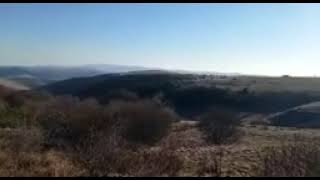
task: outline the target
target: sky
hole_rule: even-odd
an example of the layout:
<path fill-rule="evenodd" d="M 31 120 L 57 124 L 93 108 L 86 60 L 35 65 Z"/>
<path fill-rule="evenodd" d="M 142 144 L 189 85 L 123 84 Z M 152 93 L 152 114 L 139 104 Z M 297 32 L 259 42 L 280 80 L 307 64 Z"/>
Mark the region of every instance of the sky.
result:
<path fill-rule="evenodd" d="M 280 75 L 285 74 L 301 76 L 320 76 L 320 4 L 157 4 L 152 4 L 0 4 L 0 65 L 59 65 L 106 64 L 132 65 L 139 66 L 172 69 L 225 72 L 266 75 Z"/>

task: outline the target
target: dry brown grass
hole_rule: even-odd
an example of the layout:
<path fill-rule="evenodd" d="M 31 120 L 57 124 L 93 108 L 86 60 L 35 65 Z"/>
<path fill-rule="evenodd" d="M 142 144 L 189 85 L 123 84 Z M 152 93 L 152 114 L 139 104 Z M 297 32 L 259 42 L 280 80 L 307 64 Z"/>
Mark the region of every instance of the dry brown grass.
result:
<path fill-rule="evenodd" d="M 127 162 L 131 165 L 129 168 L 127 172 L 129 176 L 178 176 L 182 167 L 182 162 L 180 158 L 177 154 L 177 152 L 165 148 L 162 148 L 158 149 L 153 149 L 155 150 L 147 149 L 143 150 L 135 153 L 131 156 L 129 161 Z"/>
<path fill-rule="evenodd" d="M 49 150 L 43 149 L 42 144 L 43 141 L 42 136 L 38 129 L 28 129 L 23 128 L 19 129 L 1 129 L 0 140 L 0 176 L 68 176 L 79 176 L 85 173 L 85 170 L 69 159 L 65 153 L 54 150 Z"/>
<path fill-rule="evenodd" d="M 210 145 L 206 144 L 201 137 L 201 132 L 197 128 L 192 125 L 187 125 L 187 123 L 178 124 L 174 124 L 174 128 L 167 138 L 163 139 L 163 144 L 159 145 L 162 147 L 171 144 L 173 150 L 175 150 L 183 162 L 183 167 L 180 173 L 181 176 L 261 176 L 261 172 L 262 162 L 257 151 L 266 148 L 281 145 L 281 142 L 292 142 L 293 135 L 297 133 L 303 134 L 307 137 L 304 141 L 311 142 L 320 142 L 316 139 L 320 136 L 320 133 L 313 129 L 299 129 L 287 128 L 281 129 L 271 126 L 265 129 L 248 127 L 243 127 L 242 129 L 245 133 L 243 137 L 236 143 L 228 145 Z M 219 153 L 222 149 L 222 163 L 216 162 L 219 157 Z M 220 167 L 222 170 L 217 171 Z"/>
<path fill-rule="evenodd" d="M 263 148 L 261 153 L 258 154 L 262 162 L 261 166 L 260 174 L 258 175 L 265 176 L 288 176 L 292 177 L 303 176 L 320 176 L 320 163 L 319 165 L 320 157 L 320 147 L 316 139 L 314 140 L 299 136 L 293 136 L 293 139 L 290 141 L 284 142 L 277 146 L 278 145 L 270 146 L 272 147 Z"/>
<path fill-rule="evenodd" d="M 182 162 L 174 148 L 166 146 L 162 147 L 136 146 L 133 147 L 131 143 L 127 143 L 120 137 L 115 134 L 112 139 L 99 136 L 101 139 L 94 138 L 95 142 L 93 143 L 86 143 L 86 147 L 82 146 L 79 150 L 79 155 L 76 160 L 82 164 L 88 169 L 88 175 L 91 176 L 176 176 L 182 167 Z"/>
<path fill-rule="evenodd" d="M 12 152 L 8 152 L 0 151 L 0 176 L 24 176 L 22 177 L 31 176 L 56 176 L 54 177 L 61 176 L 80 176 L 86 173 L 85 170 L 79 167 L 65 156 L 65 154 L 58 152 L 54 151 L 40 152 L 23 152 L 16 154 Z"/>
<path fill-rule="evenodd" d="M 224 150 L 223 148 L 219 148 L 213 152 L 204 154 L 205 155 L 201 156 L 198 162 L 197 169 L 197 175 L 200 176 L 211 176 L 220 177 L 222 176 L 223 156 L 225 155 Z"/>
<path fill-rule="evenodd" d="M 263 176 L 260 171 L 264 164 L 257 152 L 266 148 L 281 147 L 281 142 L 289 143 L 294 141 L 291 139 L 293 133 L 288 129 L 278 129 L 270 126 L 267 130 L 261 130 L 257 128 L 246 127 L 247 134 L 238 142 L 230 145 L 208 145 L 202 138 L 201 133 L 194 124 L 182 123 L 183 124 L 175 123 L 170 134 L 154 146 L 146 146 L 132 147 L 125 143 L 121 144 L 122 140 L 117 136 L 113 136 L 113 139 L 92 138 L 91 145 L 86 142 L 87 150 L 82 148 L 78 155 L 74 152 L 57 151 L 53 149 L 49 150 L 33 147 L 39 140 L 37 137 L 37 132 L 32 130 L 23 133 L 18 130 L 1 130 L 0 137 L 1 150 L 0 153 L 0 175 L 3 176 Z M 14 141 L 22 137 L 24 133 L 28 138 L 23 139 L 26 145 L 15 149 L 11 149 Z M 277 170 L 282 168 L 277 165 L 278 161 L 270 161 Z M 309 136 L 305 141 L 317 141 Z M 268 156 L 269 160 L 273 160 L 276 155 L 280 159 L 276 153 L 275 156 Z M 300 132 L 308 135 L 308 129 Z M 293 164 L 294 160 L 280 162 L 289 162 Z M 297 174 L 290 174 L 291 177 Z M 80 155 L 83 159 L 78 159 Z"/>
<path fill-rule="evenodd" d="M 160 139 L 151 144 L 142 144 L 132 141 L 128 142 L 126 138 L 122 133 L 124 129 L 122 122 L 117 120 L 122 117 L 140 119 L 141 114 L 147 114 L 145 119 L 152 122 L 153 116 L 166 117 L 173 117 L 165 108 L 160 112 L 154 113 L 156 108 L 145 108 L 146 104 L 137 106 L 136 102 L 125 108 L 116 103 L 103 107 L 93 100 L 82 101 L 71 98 L 64 98 L 60 99 L 53 99 L 43 106 L 36 103 L 28 109 L 25 109 L 25 117 L 32 120 L 23 127 L 12 129 L 0 129 L 0 176 L 261 176 L 261 167 L 265 167 L 259 157 L 258 148 L 280 147 L 281 142 L 291 142 L 290 136 L 298 132 L 307 136 L 306 142 L 313 141 L 311 137 L 320 136 L 319 130 L 314 130 L 291 128 L 281 128 L 270 126 L 262 126 L 267 128 L 245 126 L 240 128 L 244 133 L 243 137 L 234 143 L 218 145 L 207 143 L 203 137 L 203 133 L 198 127 L 197 123 L 187 121 L 173 122 L 167 133 L 162 134 Z M 60 128 L 67 130 L 67 138 L 72 135 L 72 143 L 67 143 L 67 148 L 57 148 L 57 146 L 46 146 L 48 141 L 46 134 L 50 130 L 52 134 L 66 132 L 57 130 Z M 276 152 L 266 158 L 271 163 L 270 167 L 277 167 L 279 162 L 272 160 L 279 159 Z M 39 128 L 38 119 L 47 118 L 49 129 Z M 282 166 L 292 156 L 285 156 L 286 161 L 280 161 Z M 52 126 L 51 122 L 57 122 L 52 125 L 60 125 L 66 122 L 67 126 Z M 65 136 L 55 136 L 63 139 Z M 283 148 L 285 152 L 289 148 Z M 164 115 L 161 113 L 169 113 Z"/>

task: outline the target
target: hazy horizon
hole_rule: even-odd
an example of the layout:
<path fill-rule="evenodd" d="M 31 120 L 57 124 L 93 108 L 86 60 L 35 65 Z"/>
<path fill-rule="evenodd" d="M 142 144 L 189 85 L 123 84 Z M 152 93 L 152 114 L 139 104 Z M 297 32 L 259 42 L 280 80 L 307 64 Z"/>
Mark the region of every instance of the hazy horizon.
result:
<path fill-rule="evenodd" d="M 137 66 L 175 70 L 204 71 L 277 76 L 285 74 L 297 76 L 319 76 L 320 49 L 317 45 L 320 40 L 320 4 L 0 4 L 0 66 L 14 65 L 30 66 L 37 65 L 41 66 L 52 65 L 65 66 L 95 64 L 101 64 Z"/>

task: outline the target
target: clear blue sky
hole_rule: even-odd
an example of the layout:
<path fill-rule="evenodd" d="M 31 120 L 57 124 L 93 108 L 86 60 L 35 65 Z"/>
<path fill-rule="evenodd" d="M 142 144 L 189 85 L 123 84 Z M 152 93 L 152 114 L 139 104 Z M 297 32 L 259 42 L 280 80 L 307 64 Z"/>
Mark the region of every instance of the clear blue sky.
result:
<path fill-rule="evenodd" d="M 174 69 L 199 70 L 225 72 L 234 72 L 254 74 L 278 75 L 282 74 L 301 75 L 320 75 L 320 4 L 0 4 L 0 65 L 40 65 L 53 64 L 64 65 L 87 64 L 109 64 L 136 65 Z"/>

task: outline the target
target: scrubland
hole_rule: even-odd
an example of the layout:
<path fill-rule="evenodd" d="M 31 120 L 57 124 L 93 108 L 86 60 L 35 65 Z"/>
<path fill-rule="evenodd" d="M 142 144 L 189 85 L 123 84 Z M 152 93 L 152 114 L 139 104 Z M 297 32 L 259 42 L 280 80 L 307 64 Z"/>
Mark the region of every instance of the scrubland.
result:
<path fill-rule="evenodd" d="M 151 98 L 136 98 L 124 100 L 115 99 L 105 104 L 101 104 L 93 98 L 80 99 L 73 96 L 56 96 L 45 93 L 35 92 L 18 93 L 2 87 L 0 98 L 0 176 L 320 176 L 320 134 L 317 129 L 313 129 L 275 126 L 271 123 L 263 120 L 264 115 L 255 113 L 248 114 L 245 118 L 239 118 L 238 114 L 227 109 L 212 108 L 195 119 L 185 118 L 176 113 L 173 107 L 159 96 Z"/>

